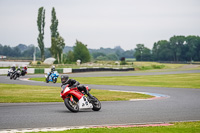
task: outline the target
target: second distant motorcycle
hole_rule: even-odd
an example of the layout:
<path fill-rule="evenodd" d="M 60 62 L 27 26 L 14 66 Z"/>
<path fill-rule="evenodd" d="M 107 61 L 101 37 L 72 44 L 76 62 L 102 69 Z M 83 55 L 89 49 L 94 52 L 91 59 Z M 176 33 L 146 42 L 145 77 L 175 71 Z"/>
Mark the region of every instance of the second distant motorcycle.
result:
<path fill-rule="evenodd" d="M 47 83 L 51 82 L 56 83 L 57 81 L 58 76 L 59 78 L 59 73 L 56 71 L 55 71 L 51 73 L 47 73 L 47 75 L 45 75 L 46 79 L 45 78 L 46 82 Z"/>
<path fill-rule="evenodd" d="M 21 76 L 21 72 L 19 68 L 18 70 L 13 71 L 15 72 L 10 73 L 10 79 L 14 79 L 15 80 Z"/>

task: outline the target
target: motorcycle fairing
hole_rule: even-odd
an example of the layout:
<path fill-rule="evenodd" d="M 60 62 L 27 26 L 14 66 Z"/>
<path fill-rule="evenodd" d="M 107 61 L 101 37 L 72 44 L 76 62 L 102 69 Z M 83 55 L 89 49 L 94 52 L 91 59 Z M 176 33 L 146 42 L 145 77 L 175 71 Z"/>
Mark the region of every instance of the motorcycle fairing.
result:
<path fill-rule="evenodd" d="M 75 96 L 77 99 L 78 97 L 78 101 L 79 100 L 82 98 L 83 94 L 75 89 L 72 88 L 71 90 L 68 86 L 64 88 L 66 89 L 63 90 L 63 96 L 62 94 L 63 101 L 66 97 L 66 96 L 70 95 L 68 94 Z"/>
<path fill-rule="evenodd" d="M 79 100 L 78 104 L 80 109 L 88 108 L 86 109 L 90 108 L 93 108 L 93 105 L 92 104 L 88 102 L 87 98 L 84 96 Z"/>

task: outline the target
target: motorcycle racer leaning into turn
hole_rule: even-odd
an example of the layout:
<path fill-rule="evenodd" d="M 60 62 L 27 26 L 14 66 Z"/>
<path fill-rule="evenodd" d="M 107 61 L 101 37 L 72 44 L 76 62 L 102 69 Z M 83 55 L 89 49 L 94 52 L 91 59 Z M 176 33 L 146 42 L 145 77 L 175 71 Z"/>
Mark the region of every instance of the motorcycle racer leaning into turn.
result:
<path fill-rule="evenodd" d="M 62 75 L 61 78 L 62 85 L 61 86 L 63 90 L 65 89 L 66 85 L 70 84 L 69 85 L 68 87 L 73 88 L 77 87 L 80 92 L 84 91 L 85 95 L 86 93 L 88 97 L 93 101 L 95 101 L 94 97 L 91 95 L 84 85 L 79 85 L 81 84 L 77 81 L 73 79 L 69 79 L 69 76 L 67 75 Z"/>

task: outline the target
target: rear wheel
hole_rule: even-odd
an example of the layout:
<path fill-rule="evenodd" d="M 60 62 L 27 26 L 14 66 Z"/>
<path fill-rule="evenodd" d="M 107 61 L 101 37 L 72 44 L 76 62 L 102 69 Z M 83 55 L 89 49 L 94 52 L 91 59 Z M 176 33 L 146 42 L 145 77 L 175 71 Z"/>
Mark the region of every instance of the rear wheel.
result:
<path fill-rule="evenodd" d="M 95 100 L 96 101 L 92 101 L 93 108 L 92 109 L 92 110 L 97 111 L 99 111 L 101 108 L 101 104 L 99 100 L 95 97 L 93 96 Z"/>
<path fill-rule="evenodd" d="M 74 112 L 78 112 L 79 111 L 79 107 L 77 101 L 73 100 L 72 102 L 70 99 L 71 98 L 66 98 L 64 101 L 65 105 L 70 111 Z"/>
<path fill-rule="evenodd" d="M 25 75 L 25 71 L 22 71 L 21 74 L 23 77 Z"/>

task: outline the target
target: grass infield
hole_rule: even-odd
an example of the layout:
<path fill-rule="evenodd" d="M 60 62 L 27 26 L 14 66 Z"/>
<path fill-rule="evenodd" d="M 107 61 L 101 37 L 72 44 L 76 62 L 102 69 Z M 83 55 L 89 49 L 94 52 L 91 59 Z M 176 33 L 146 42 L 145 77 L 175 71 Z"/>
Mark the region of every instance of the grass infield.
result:
<path fill-rule="evenodd" d="M 60 91 L 61 91 L 60 87 L 56 87 L 40 86 L 23 85 L 9 84 L 4 84 L 0 83 L 0 103 L 13 103 L 40 102 L 63 102 L 63 101 L 60 97 Z M 100 101 L 115 101 L 124 100 L 137 99 L 141 99 L 152 98 L 152 96 L 138 93 L 118 92 L 110 91 L 106 90 L 102 90 L 92 89 L 90 93 L 97 97 Z"/>
<path fill-rule="evenodd" d="M 82 77 L 75 77 L 74 79 L 78 81 L 82 84 L 87 84 L 106 85 L 114 85 L 133 86 L 140 86 L 159 87 L 166 87 L 185 88 L 200 88 L 200 73 L 190 73 L 186 74 L 179 74 L 161 75 L 155 75 L 137 76 L 125 76 L 101 77 L 86 77 L 88 78 Z M 44 81 L 45 81 L 45 78 L 32 78 L 29 80 Z M 58 82 L 60 82 L 60 78 L 58 78 Z"/>
<path fill-rule="evenodd" d="M 119 132 L 122 133 L 199 133 L 200 131 L 200 121 L 196 121 L 198 122 L 181 122 L 171 123 L 175 125 L 167 126 L 147 127 L 136 127 L 118 128 L 97 128 L 79 129 L 75 129 L 63 131 L 52 131 L 47 133 L 119 133 Z M 41 133 L 45 133 L 47 132 L 39 132 Z"/>

